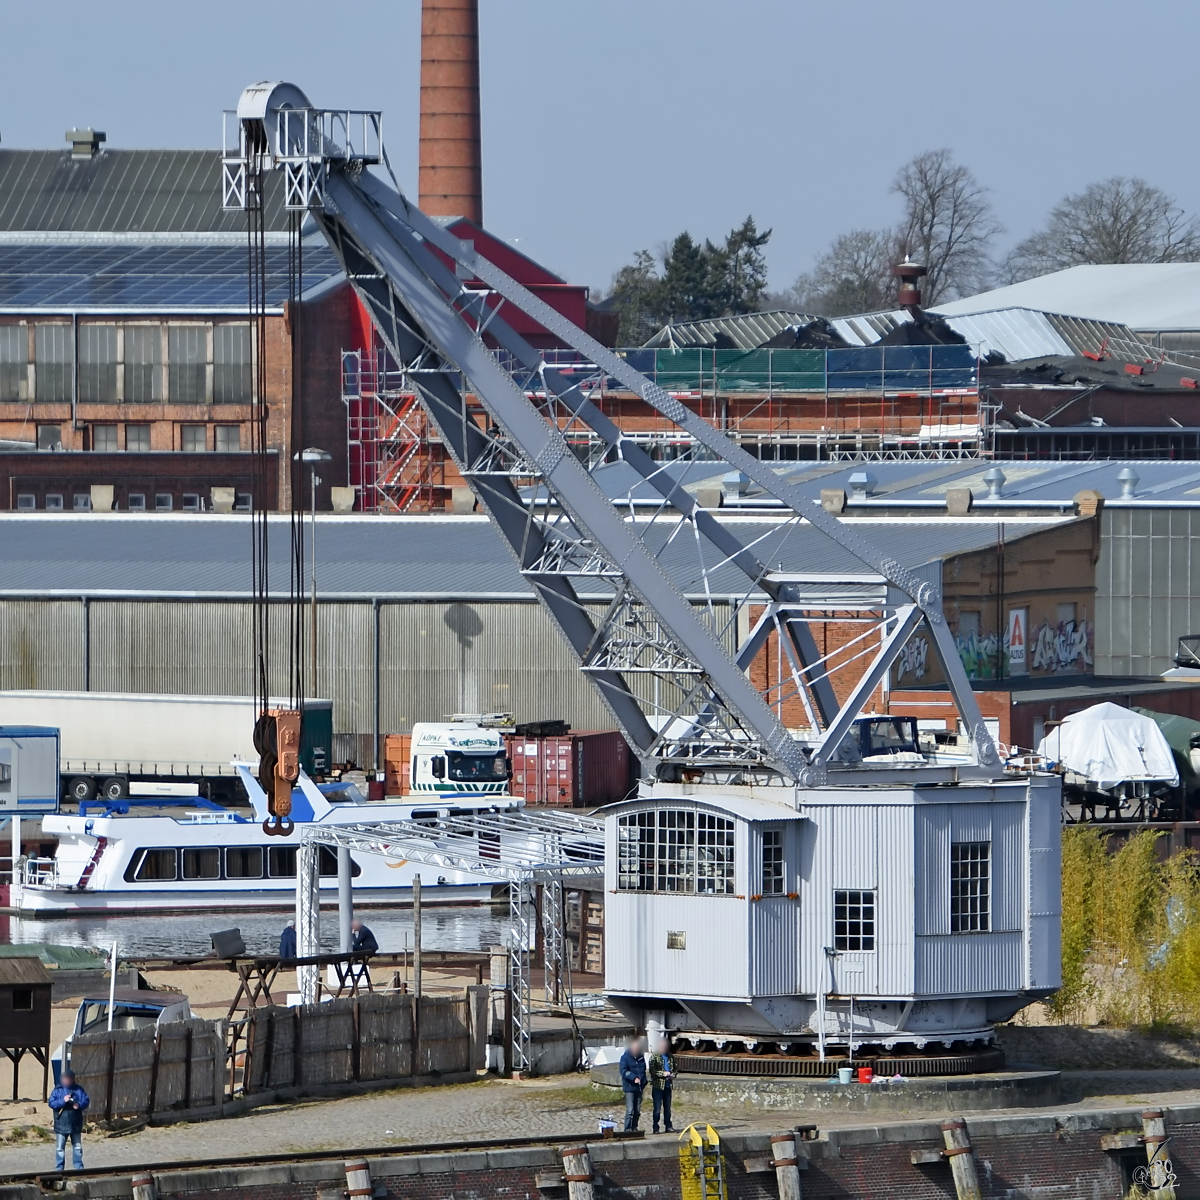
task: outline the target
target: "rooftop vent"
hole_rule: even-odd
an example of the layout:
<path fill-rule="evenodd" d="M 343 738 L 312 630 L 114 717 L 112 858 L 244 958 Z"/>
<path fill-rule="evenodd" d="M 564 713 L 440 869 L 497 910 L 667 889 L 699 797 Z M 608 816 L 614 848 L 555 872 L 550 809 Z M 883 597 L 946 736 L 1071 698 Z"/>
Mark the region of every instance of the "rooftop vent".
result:
<path fill-rule="evenodd" d="M 870 472 L 855 472 L 850 476 L 848 481 L 850 485 L 853 499 L 857 501 L 863 501 L 875 491 L 877 480 Z"/>
<path fill-rule="evenodd" d="M 1121 487 L 1121 498 L 1126 499 L 1135 498 L 1140 478 L 1136 471 L 1129 467 L 1125 467 L 1119 472 L 1117 479 Z"/>
<path fill-rule="evenodd" d="M 983 482 L 988 488 L 987 499 L 996 500 L 1002 498 L 1003 488 L 1007 478 L 999 467 L 993 467 L 983 475 Z"/>
<path fill-rule="evenodd" d="M 66 130 L 65 138 L 71 145 L 72 149 L 71 156 L 73 160 L 83 160 L 92 158 L 98 153 L 101 145 L 106 139 L 106 133 L 88 128 Z"/>
<path fill-rule="evenodd" d="M 918 286 L 918 280 L 927 273 L 927 267 L 914 263 L 906 254 L 905 261 L 892 267 L 892 274 L 901 280 L 898 296 L 899 306 L 909 309 L 919 308 L 922 296 Z"/>

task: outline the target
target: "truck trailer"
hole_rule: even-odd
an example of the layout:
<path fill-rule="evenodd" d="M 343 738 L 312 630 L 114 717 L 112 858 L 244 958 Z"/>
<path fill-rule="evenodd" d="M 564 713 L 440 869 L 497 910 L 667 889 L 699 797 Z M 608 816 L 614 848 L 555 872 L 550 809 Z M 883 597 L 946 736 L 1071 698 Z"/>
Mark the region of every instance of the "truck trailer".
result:
<path fill-rule="evenodd" d="M 201 696 L 29 690 L 0 692 L 0 725 L 57 727 L 60 739 L 61 797 L 81 804 L 92 800 L 121 801 L 131 797 L 200 794 L 223 804 L 245 800 L 233 761 L 258 762 L 252 738 L 256 712 L 252 697 Z M 319 778 L 329 769 L 332 740 L 332 700 L 304 700 L 301 761 L 308 775 Z M 285 700 L 271 700 L 272 706 L 288 707 Z"/>

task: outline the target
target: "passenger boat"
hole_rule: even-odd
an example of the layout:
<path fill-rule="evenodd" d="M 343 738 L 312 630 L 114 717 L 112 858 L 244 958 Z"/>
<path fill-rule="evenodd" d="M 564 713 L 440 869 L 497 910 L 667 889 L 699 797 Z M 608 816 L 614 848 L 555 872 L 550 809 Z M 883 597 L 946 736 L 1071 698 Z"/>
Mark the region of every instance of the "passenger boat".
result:
<path fill-rule="evenodd" d="M 27 858 L 14 876 L 10 906 L 20 914 L 40 917 L 106 913 L 288 909 L 294 902 L 297 853 L 305 825 L 349 825 L 410 819 L 435 821 L 439 816 L 522 808 L 520 798 L 477 791 L 447 792 L 382 801 L 367 801 L 353 784 L 316 785 L 305 777 L 293 794 L 294 831 L 288 837 L 268 836 L 261 826 L 267 815 L 265 797 L 247 766 L 237 767 L 252 801 L 253 815 L 190 796 L 184 812 L 136 815 L 107 807 L 103 813 L 60 814 L 43 817 L 43 830 L 59 839 L 53 858 Z M 355 907 L 393 905 L 403 900 L 418 872 L 427 903 L 480 903 L 491 898 L 493 882 L 487 877 L 377 855 L 352 853 L 352 884 Z M 324 845 L 320 849 L 322 905 L 336 906 L 337 877 L 336 851 Z"/>

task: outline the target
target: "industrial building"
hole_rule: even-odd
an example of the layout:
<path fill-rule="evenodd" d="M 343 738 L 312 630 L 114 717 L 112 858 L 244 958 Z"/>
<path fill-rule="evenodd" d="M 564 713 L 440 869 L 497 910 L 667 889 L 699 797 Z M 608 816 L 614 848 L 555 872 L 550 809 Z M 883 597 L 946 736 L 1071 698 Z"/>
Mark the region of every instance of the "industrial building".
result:
<path fill-rule="evenodd" d="M 1157 678 L 1171 666 L 1178 637 L 1200 630 L 1200 565 L 1193 561 L 1200 511 L 1198 468 L 1187 463 L 1001 464 L 999 479 L 980 463 L 798 464 L 791 480 L 908 565 L 938 562 L 947 615 L 961 658 L 1000 741 L 1035 745 L 1039 726 L 1102 699 L 1137 696 L 1145 705 L 1200 718 L 1196 688 Z M 412 723 L 462 711 L 512 711 L 522 720 L 562 719 L 581 729 L 611 728 L 611 716 L 572 662 L 555 630 L 484 516 L 378 517 L 325 515 L 317 519 L 319 641 L 317 694 L 331 696 L 341 756 L 369 766 L 381 761 L 377 736 L 408 731 Z M 2 518 L 8 565 L 0 589 L 0 687 L 243 695 L 250 689 L 250 532 L 244 519 L 234 516 L 91 515 Z M 677 464 L 688 489 L 782 564 L 822 573 L 848 569 L 849 559 L 814 530 L 796 529 L 755 488 L 715 463 Z M 890 675 L 892 709 L 935 720 L 949 709 L 936 664 L 918 633 Z M 784 697 L 787 668 L 776 640 L 769 640 L 750 667 L 751 677 L 791 727 L 804 723 L 794 697 Z M 716 601 L 732 634 L 747 632 L 764 600 L 730 570 Z M 695 560 L 673 543 L 666 560 L 679 585 L 699 602 L 704 596 Z M 1024 664 L 1011 661 L 1007 643 L 1013 611 L 1020 613 L 1029 643 Z M 825 624 L 826 654 L 861 631 L 849 621 Z M 844 697 L 863 662 L 848 651 L 833 686 Z M 279 558 L 273 591 L 287 597 L 286 536 L 271 538 Z M 278 686 L 285 686 L 285 622 L 279 620 Z M 627 469 L 618 462 L 595 473 L 600 482 Z M 172 648 L 191 647 L 185 661 Z"/>

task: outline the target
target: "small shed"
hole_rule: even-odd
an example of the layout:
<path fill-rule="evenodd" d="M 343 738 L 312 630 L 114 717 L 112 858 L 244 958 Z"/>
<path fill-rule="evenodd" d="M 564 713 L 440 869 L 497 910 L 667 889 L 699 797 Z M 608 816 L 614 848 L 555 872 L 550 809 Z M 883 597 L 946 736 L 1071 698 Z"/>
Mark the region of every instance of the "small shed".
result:
<path fill-rule="evenodd" d="M 0 1049 L 13 1064 L 13 1100 L 19 1099 L 18 1079 L 21 1060 L 27 1052 L 43 1065 L 43 1099 L 47 1095 L 51 1037 L 51 1010 L 52 978 L 38 957 L 0 957 Z"/>

